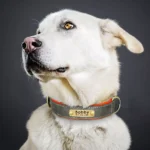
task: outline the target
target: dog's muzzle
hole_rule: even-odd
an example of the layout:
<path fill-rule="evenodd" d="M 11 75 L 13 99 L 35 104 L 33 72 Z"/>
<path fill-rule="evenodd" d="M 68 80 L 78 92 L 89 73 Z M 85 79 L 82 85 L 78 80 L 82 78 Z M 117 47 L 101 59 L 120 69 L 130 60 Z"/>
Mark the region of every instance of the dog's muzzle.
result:
<path fill-rule="evenodd" d="M 42 70 L 44 70 L 47 68 L 43 65 L 42 64 L 39 60 L 38 60 L 36 55 L 37 53 L 36 51 L 40 49 L 42 45 L 42 42 L 36 38 L 32 37 L 29 37 L 25 38 L 22 44 L 22 48 L 23 48 L 26 66 L 26 68 L 29 74 L 32 75 L 32 71 L 30 70 L 33 70 L 38 73 Z"/>
<path fill-rule="evenodd" d="M 22 42 L 22 47 L 25 51 L 27 54 L 28 54 L 36 50 L 42 46 L 42 42 L 36 38 L 32 37 L 27 37 L 26 39 L 25 37 L 23 44 Z"/>
<path fill-rule="evenodd" d="M 29 53 L 26 57 L 27 57 L 26 60 L 26 67 L 28 72 L 32 75 L 32 71 L 37 72 L 35 73 L 39 73 L 45 71 L 45 72 L 49 70 L 49 69 L 40 62 L 40 60 L 38 60 L 38 59 L 35 52 L 31 52 L 33 53 Z"/>
<path fill-rule="evenodd" d="M 42 43 L 39 39 L 32 37 L 27 37 L 26 39 L 25 37 L 23 44 L 22 42 L 22 46 L 24 53 L 25 61 L 26 61 L 25 63 L 26 69 L 30 75 L 32 75 L 32 71 L 36 72 L 34 73 L 49 72 L 53 72 L 62 73 L 66 72 L 69 68 L 68 66 L 64 67 L 59 67 L 55 69 L 53 69 L 53 70 L 43 64 L 39 59 L 38 52 L 40 49 L 42 45 Z"/>

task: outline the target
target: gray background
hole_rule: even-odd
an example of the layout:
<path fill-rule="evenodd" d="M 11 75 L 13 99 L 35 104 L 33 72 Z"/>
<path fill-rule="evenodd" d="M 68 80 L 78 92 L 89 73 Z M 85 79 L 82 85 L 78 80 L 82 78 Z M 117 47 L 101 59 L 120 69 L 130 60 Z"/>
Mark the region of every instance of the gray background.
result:
<path fill-rule="evenodd" d="M 5 0 L 1 0 L 0 3 L 0 58 L 0 80 L 1 78 L 0 87 L 0 114 L 1 118 L 0 125 L 0 150 L 17 150 L 27 138 L 27 133 L 25 127 L 26 122 L 32 111 L 45 102 L 41 94 L 38 83 L 34 79 L 27 77 L 23 69 L 21 59 L 21 50 L 20 46 L 22 41 L 26 36 L 34 34 L 38 23 L 33 19 L 41 20 L 46 15 L 51 12 L 59 10 L 63 8 L 71 8 L 92 14 L 98 17 L 115 19 L 129 32 L 138 38 L 143 43 L 145 50 L 144 54 L 138 55 L 132 54 L 123 47 L 118 49 L 121 63 L 121 88 L 119 95 L 122 100 L 122 108 L 118 114 L 125 120 L 129 127 L 132 137 L 133 142 L 132 145 L 131 150 L 150 150 L 150 144 L 149 140 L 150 134 L 150 101 L 149 103 L 150 97 L 150 79 L 149 81 L 150 73 L 149 65 L 150 63 L 150 28 L 150 22 L 149 18 L 150 12 L 150 4 L 149 0 L 82 0 L 79 1 L 75 0 L 27 0 L 23 1 L 19 0 L 13 0 L 9 1 Z"/>

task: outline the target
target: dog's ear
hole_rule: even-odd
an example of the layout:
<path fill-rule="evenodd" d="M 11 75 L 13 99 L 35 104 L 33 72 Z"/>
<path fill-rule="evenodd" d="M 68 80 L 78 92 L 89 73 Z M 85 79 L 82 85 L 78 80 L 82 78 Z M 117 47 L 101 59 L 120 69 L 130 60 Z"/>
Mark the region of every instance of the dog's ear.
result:
<path fill-rule="evenodd" d="M 110 49 L 114 49 L 119 46 L 124 45 L 129 49 L 127 50 L 129 50 L 134 53 L 141 53 L 145 50 L 144 49 L 141 43 L 137 39 L 122 28 L 114 21 L 109 19 L 100 19 L 100 25 L 101 33 L 103 41 L 104 47 Z"/>

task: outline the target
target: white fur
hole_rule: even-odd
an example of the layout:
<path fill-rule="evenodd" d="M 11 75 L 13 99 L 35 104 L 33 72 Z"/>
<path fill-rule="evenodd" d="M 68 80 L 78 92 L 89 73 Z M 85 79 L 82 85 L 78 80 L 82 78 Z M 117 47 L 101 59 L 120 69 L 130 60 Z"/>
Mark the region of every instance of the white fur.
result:
<path fill-rule="evenodd" d="M 49 72 L 43 72 L 38 74 L 33 71 L 34 76 L 40 79 L 40 84 L 44 97 L 51 97 L 71 106 L 75 106 L 80 105 L 84 107 L 103 101 L 116 94 L 119 89 L 119 64 L 116 52 L 116 46 L 126 45 L 131 52 L 138 53 L 143 52 L 142 44 L 134 37 L 121 28 L 117 23 L 112 20 L 106 19 L 100 19 L 90 15 L 72 10 L 63 10 L 49 15 L 40 23 L 39 28 L 41 34 L 33 36 L 40 39 L 44 45 L 39 51 L 39 60 L 50 69 L 56 69 L 56 68 L 69 66 L 69 70 L 65 73 Z M 29 135 L 27 140 L 20 150 L 125 150 L 129 149 L 131 141 L 128 129 L 123 120 L 116 115 L 112 115 L 103 119 L 90 121 L 76 120 L 70 120 L 59 117 L 52 113 L 50 108 L 46 105 L 43 105 L 33 112 L 27 124 Z M 76 24 L 77 28 L 67 31 L 60 28 L 60 22 L 69 20 Z M 25 64 L 24 55 L 23 60 Z"/>

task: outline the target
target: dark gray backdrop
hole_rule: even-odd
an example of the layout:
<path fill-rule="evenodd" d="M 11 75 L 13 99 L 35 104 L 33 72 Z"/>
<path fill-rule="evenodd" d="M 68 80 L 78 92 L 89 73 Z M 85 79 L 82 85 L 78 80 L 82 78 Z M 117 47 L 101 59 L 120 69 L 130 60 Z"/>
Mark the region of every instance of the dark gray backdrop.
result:
<path fill-rule="evenodd" d="M 104 18 L 110 17 L 109 18 L 117 20 L 121 26 L 138 38 L 143 43 L 145 50 L 144 54 L 138 55 L 132 54 L 123 47 L 118 49 L 121 63 L 121 88 L 119 95 L 122 100 L 122 108 L 118 114 L 125 120 L 129 127 L 131 132 L 133 142 L 132 145 L 131 150 L 150 150 L 150 144 L 149 140 L 150 134 L 150 101 L 150 72 L 149 67 L 150 61 L 149 57 L 150 57 L 150 16 L 150 4 L 149 0 L 79 0 L 81 1 L 73 0 L 27 0 L 23 1 L 19 0 L 0 0 L 0 62 L 0 77 L 1 81 L 0 88 L 0 114 L 1 118 L 0 125 L 0 150 L 17 150 L 27 138 L 27 133 L 25 127 L 26 122 L 32 111 L 45 102 L 42 96 L 37 82 L 33 79 L 27 77 L 22 67 L 21 58 L 21 50 L 20 46 L 22 41 L 26 36 L 34 34 L 38 23 L 33 19 L 41 20 L 46 15 L 51 12 L 59 10 L 63 8 L 71 8 L 92 14 Z"/>

